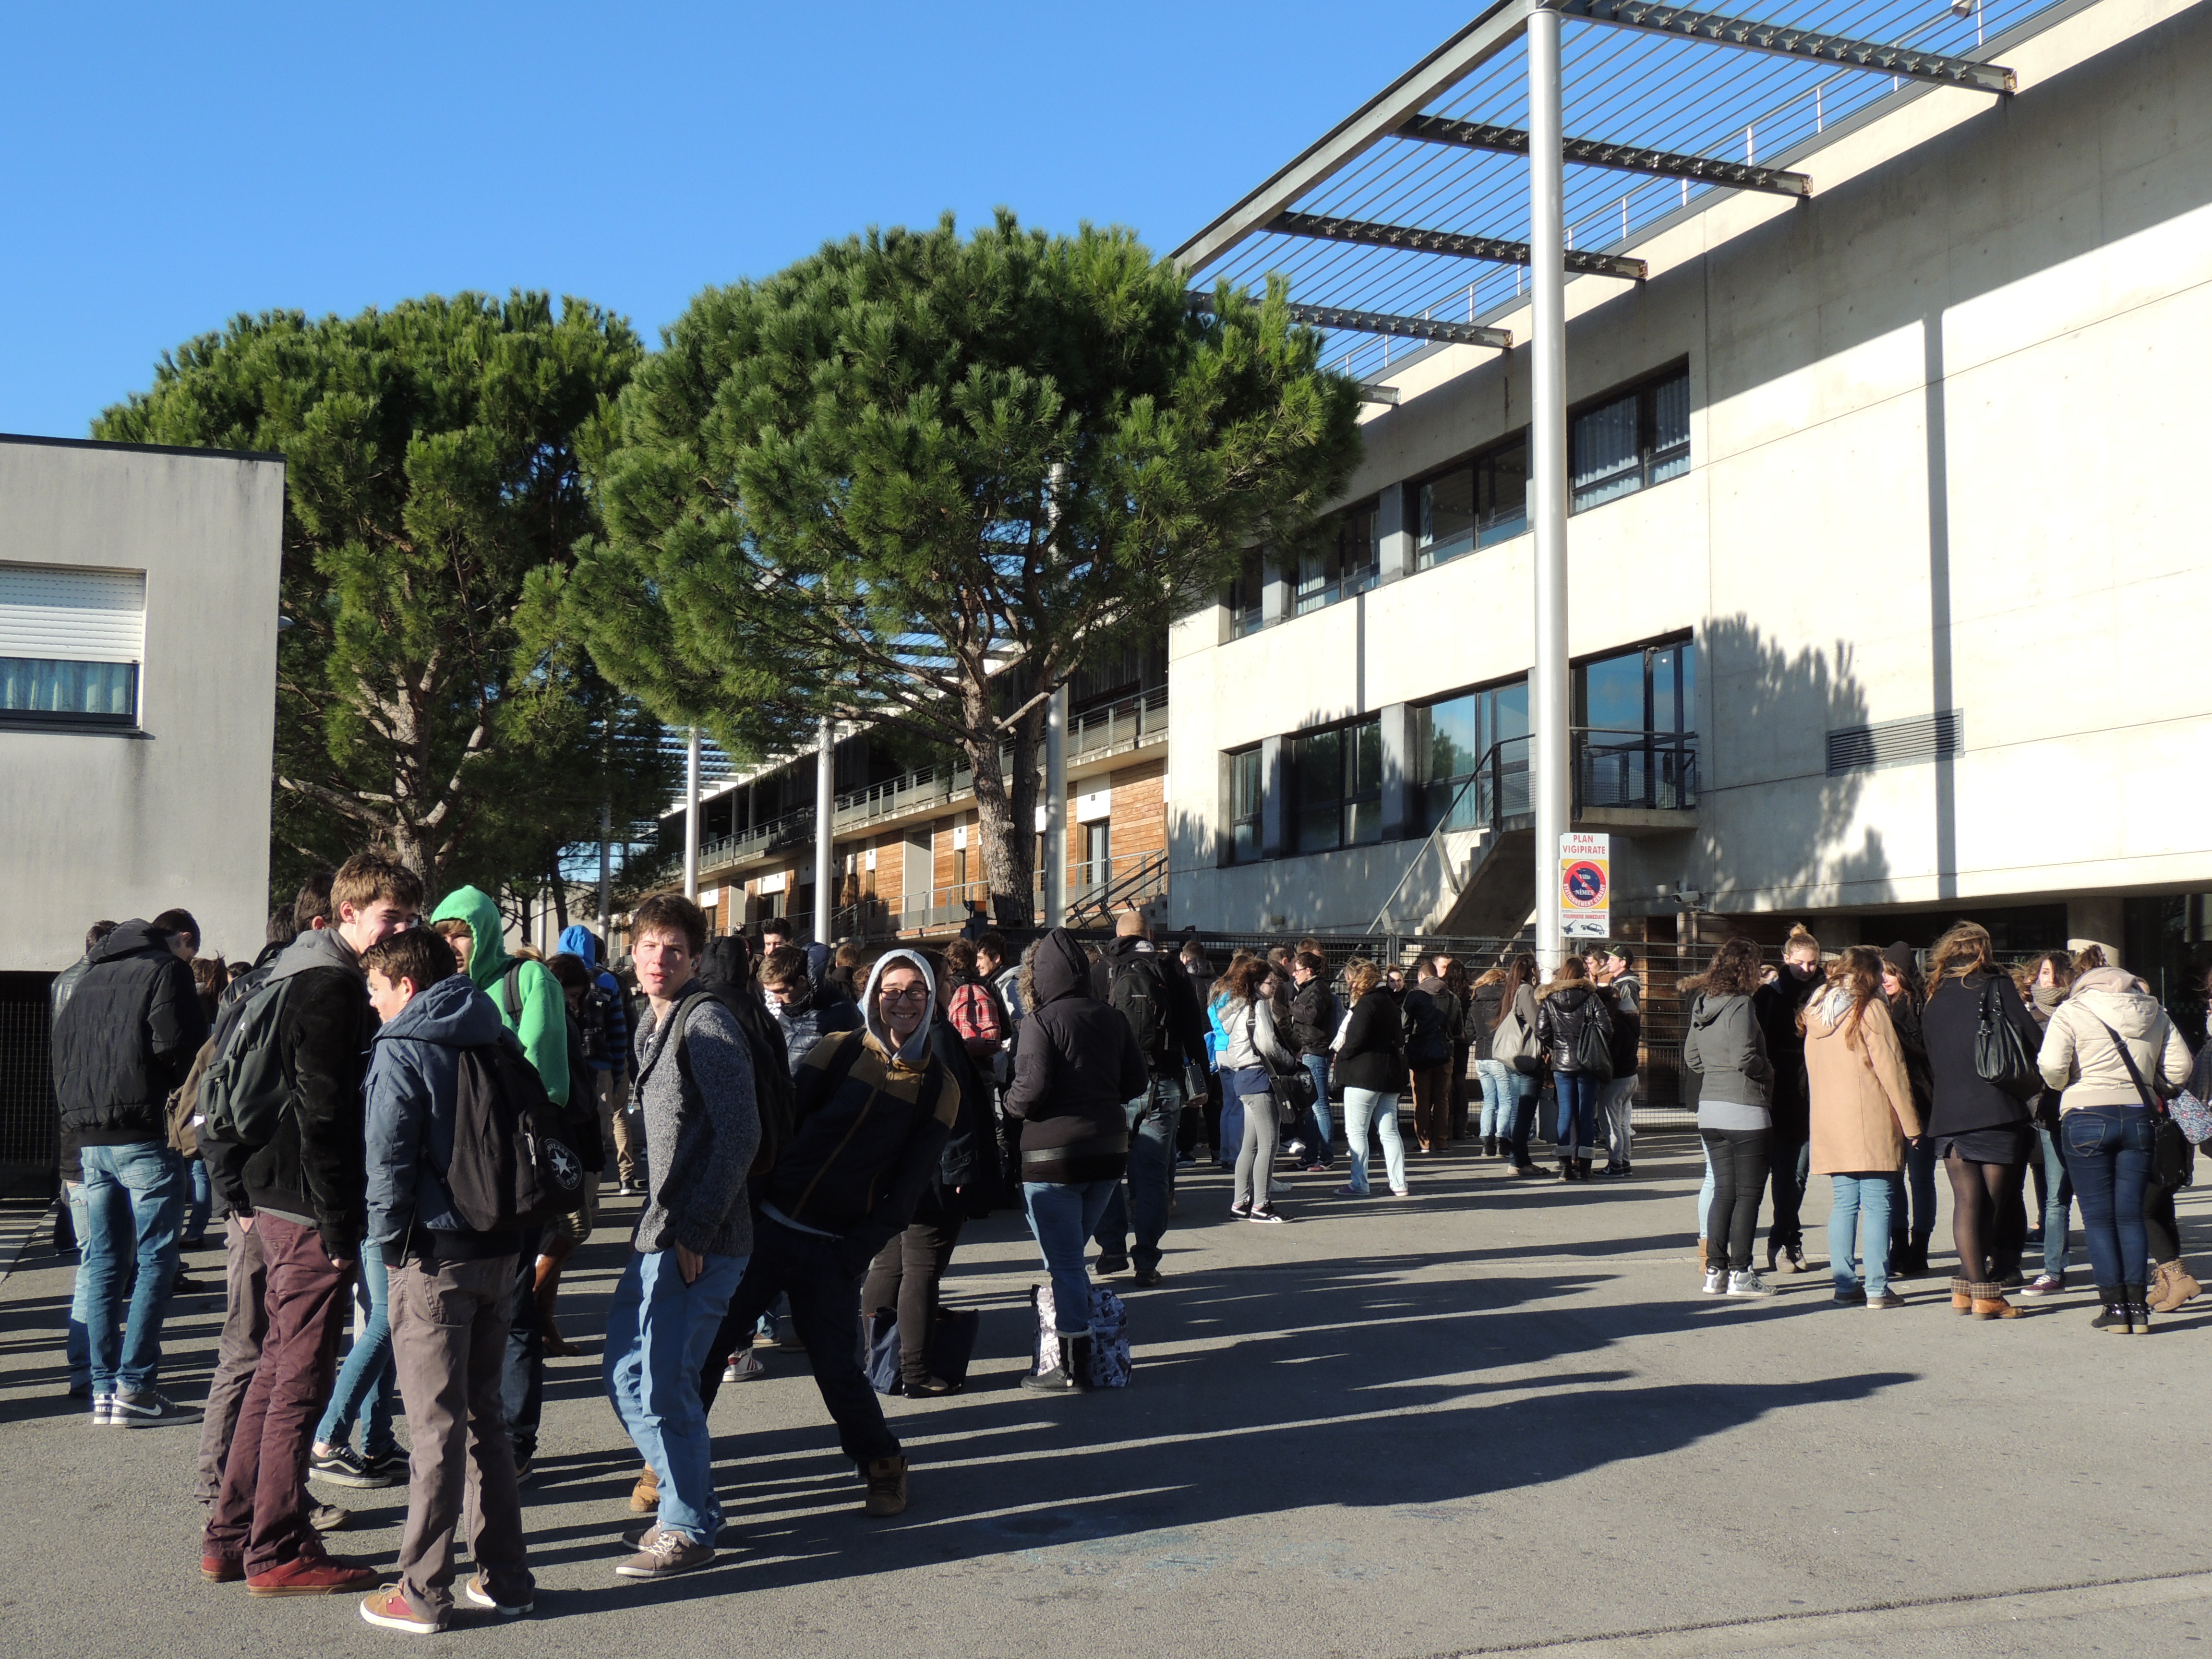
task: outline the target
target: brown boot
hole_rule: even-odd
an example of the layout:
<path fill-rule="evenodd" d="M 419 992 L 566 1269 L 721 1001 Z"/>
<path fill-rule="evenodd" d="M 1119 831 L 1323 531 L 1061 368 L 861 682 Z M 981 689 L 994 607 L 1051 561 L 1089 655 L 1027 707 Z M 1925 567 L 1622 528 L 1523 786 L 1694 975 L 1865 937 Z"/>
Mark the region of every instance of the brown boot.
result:
<path fill-rule="evenodd" d="M 877 1460 L 867 1465 L 866 1472 L 866 1487 L 864 1512 L 870 1516 L 885 1518 L 901 1514 L 908 1505 L 908 1462 L 902 1455 Z"/>
<path fill-rule="evenodd" d="M 2002 1285 L 1993 1282 L 1981 1282 L 1970 1286 L 1972 1316 L 1978 1320 L 2018 1317 L 2021 1310 L 2006 1302 Z"/>
<path fill-rule="evenodd" d="M 634 1513 L 651 1513 L 657 1510 L 659 1501 L 657 1473 L 648 1465 L 641 1468 L 629 1499 L 629 1509 Z"/>
<path fill-rule="evenodd" d="M 2154 1311 L 2172 1314 L 2201 1293 L 2201 1286 L 2188 1273 L 2185 1264 L 2178 1260 L 2157 1265 L 2154 1283 L 2148 1304 Z"/>
<path fill-rule="evenodd" d="M 1962 1315 L 1970 1313 L 1972 1309 L 1972 1288 L 1968 1281 L 1961 1277 L 1954 1277 L 1950 1283 L 1951 1305 L 1955 1311 Z"/>
<path fill-rule="evenodd" d="M 548 1356 L 558 1358 L 572 1356 L 577 1351 L 560 1335 L 554 1317 L 559 1281 L 566 1259 L 575 1247 L 575 1240 L 565 1237 L 546 1237 L 537 1259 L 533 1291 L 544 1350 Z"/>

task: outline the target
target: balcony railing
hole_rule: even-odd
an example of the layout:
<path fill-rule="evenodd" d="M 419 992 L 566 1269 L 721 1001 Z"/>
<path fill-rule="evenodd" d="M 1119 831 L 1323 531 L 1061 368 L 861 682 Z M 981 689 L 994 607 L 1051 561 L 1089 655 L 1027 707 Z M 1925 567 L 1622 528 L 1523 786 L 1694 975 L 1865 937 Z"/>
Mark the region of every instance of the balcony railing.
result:
<path fill-rule="evenodd" d="M 1696 733 L 1576 727 L 1571 732 L 1573 811 L 1613 809 L 1686 810 L 1696 807 L 1698 793 L 1698 747 Z M 1528 736 L 1497 743 L 1466 775 L 1423 785 L 1422 827 L 1429 832 L 1494 828 L 1505 820 L 1533 813 Z"/>
<path fill-rule="evenodd" d="M 864 895 L 856 905 L 840 906 L 833 921 L 838 936 L 879 939 L 899 933 L 962 926 L 974 920 L 986 927 L 993 924 L 988 883 L 979 879 L 891 896 Z M 1128 908 L 1140 905 L 1166 891 L 1167 860 L 1164 852 L 1131 854 L 1070 867 L 1067 923 L 1073 927 L 1097 924 Z M 1042 913 L 1042 872 L 1032 873 L 1032 915 Z"/>

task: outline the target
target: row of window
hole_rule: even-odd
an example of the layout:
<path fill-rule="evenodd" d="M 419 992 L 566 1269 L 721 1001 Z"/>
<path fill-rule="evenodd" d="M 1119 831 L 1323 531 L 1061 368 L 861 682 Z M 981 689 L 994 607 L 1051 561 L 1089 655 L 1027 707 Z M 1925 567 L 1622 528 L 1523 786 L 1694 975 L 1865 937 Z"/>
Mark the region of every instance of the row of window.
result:
<path fill-rule="evenodd" d="M 1679 368 L 1571 413 L 1569 424 L 1570 509 L 1577 512 L 1686 473 L 1689 469 L 1689 380 L 1686 368 Z M 1462 554 L 1524 534 L 1528 529 L 1528 443 L 1524 431 L 1404 487 L 1416 569 L 1428 568 Z M 1343 513 L 1284 574 L 1291 585 L 1289 615 L 1305 614 L 1374 586 L 1380 574 L 1380 514 L 1372 501 Z M 1233 581 L 1227 599 L 1236 637 L 1257 630 L 1261 623 L 1266 562 L 1255 550 Z"/>
<path fill-rule="evenodd" d="M 1466 830 L 1530 811 L 1526 738 L 1530 730 L 1528 683 L 1524 677 L 1426 702 L 1413 708 L 1410 756 L 1417 814 L 1407 833 L 1424 836 L 1439 827 Z M 1586 762 L 1613 771 L 1651 764 L 1652 735 L 1677 738 L 1694 731 L 1695 652 L 1691 641 L 1674 640 L 1609 654 L 1575 667 L 1571 722 L 1582 732 Z M 1382 745 L 1379 716 L 1369 717 L 1285 738 L 1280 749 L 1287 805 L 1285 852 L 1308 854 L 1382 840 Z M 1255 745 L 1229 754 L 1225 849 L 1231 863 L 1249 862 L 1263 857 L 1266 784 L 1261 747 Z M 1616 782 L 1611 793 L 1625 802 L 1645 787 L 1641 776 Z"/>

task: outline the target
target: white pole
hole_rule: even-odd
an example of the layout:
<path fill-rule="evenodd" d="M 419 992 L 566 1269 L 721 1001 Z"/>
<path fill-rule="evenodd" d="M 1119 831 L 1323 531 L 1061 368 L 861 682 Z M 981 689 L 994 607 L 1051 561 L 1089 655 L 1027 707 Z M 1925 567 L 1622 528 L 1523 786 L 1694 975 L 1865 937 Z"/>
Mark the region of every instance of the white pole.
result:
<path fill-rule="evenodd" d="M 1531 492 L 1534 538 L 1534 658 L 1531 693 L 1531 758 L 1535 834 L 1534 884 L 1537 956 L 1547 973 L 1559 963 L 1562 941 L 1555 884 L 1560 838 L 1570 827 L 1570 706 L 1566 536 L 1567 478 L 1564 291 L 1564 186 L 1561 132 L 1560 20 L 1558 13 L 1540 3 L 1531 10 L 1527 27 L 1529 101 L 1532 332 Z"/>
<path fill-rule="evenodd" d="M 687 776 L 684 828 L 684 895 L 688 899 L 696 901 L 699 887 L 701 738 L 697 726 L 690 727 L 687 745 Z"/>
<path fill-rule="evenodd" d="M 1064 926 L 1066 914 L 1066 872 L 1068 854 L 1066 808 L 1066 731 L 1069 701 L 1068 689 L 1064 683 L 1054 694 L 1048 704 L 1046 732 L 1044 912 L 1042 923 L 1048 928 Z"/>
<path fill-rule="evenodd" d="M 817 944 L 830 945 L 834 913 L 834 863 L 835 740 L 832 721 L 826 715 L 819 721 L 817 742 L 817 773 L 816 795 L 814 939 Z"/>

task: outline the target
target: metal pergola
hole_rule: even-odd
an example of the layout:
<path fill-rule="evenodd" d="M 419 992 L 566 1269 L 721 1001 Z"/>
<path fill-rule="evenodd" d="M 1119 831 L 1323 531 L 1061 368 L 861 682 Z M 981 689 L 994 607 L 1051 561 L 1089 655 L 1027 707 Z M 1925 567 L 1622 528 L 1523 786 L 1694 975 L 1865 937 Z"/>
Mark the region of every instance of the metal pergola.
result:
<path fill-rule="evenodd" d="M 1328 331 L 1326 359 L 1366 380 L 1389 368 L 1396 343 L 1412 341 L 1409 353 L 1461 344 L 1504 351 L 1515 343 L 1497 320 L 1528 305 L 1532 374 L 1528 519 L 1535 538 L 1535 652 L 1530 698 L 1538 952 L 1547 969 L 1558 962 L 1561 933 L 1551 890 L 1560 836 L 1570 827 L 1570 702 L 1566 590 L 1567 427 L 1565 372 L 1565 283 L 1570 273 L 1612 283 L 1644 281 L 1648 267 L 1630 249 L 1673 216 L 1702 208 L 1712 191 L 1752 191 L 1802 199 L 1815 191 L 1818 175 L 1793 165 L 1847 131 L 1933 88 L 2002 99 L 2015 90 L 2014 72 L 1990 60 L 2008 45 L 2087 0 L 1810 0 L 1777 19 L 1727 15 L 1641 0 L 1499 0 L 1175 251 L 1202 309 L 1217 283 L 1257 289 L 1270 275 L 1288 278 L 1296 316 Z"/>

